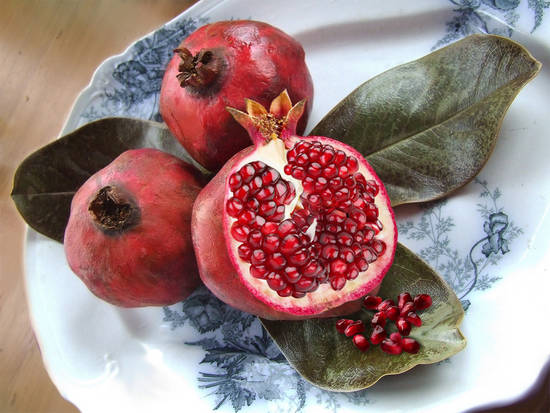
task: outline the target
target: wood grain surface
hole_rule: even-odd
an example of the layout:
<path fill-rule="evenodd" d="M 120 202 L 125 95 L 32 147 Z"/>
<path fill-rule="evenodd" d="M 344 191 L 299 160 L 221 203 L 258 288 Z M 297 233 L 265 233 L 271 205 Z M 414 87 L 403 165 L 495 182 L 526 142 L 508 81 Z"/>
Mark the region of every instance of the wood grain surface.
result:
<path fill-rule="evenodd" d="M 96 67 L 109 56 L 120 53 L 131 43 L 179 14 L 197 0 L 0 0 L 0 243 L 1 247 L 0 256 L 0 413 L 50 412 L 55 413 L 78 412 L 75 407 L 61 397 L 44 368 L 39 349 L 31 328 L 25 297 L 22 261 L 23 244 L 26 227 L 9 197 L 15 168 L 29 154 L 57 137 L 77 95 L 89 82 Z"/>

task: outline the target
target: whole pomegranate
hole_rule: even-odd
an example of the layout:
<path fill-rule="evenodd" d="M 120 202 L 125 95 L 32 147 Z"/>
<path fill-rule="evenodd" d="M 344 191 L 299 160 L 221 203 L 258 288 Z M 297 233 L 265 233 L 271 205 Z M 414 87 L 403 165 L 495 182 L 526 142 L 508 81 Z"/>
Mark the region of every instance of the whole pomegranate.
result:
<path fill-rule="evenodd" d="M 64 247 L 69 266 L 95 295 L 112 304 L 124 307 L 157 306 L 169 305 L 184 299 L 200 284 L 190 233 L 190 225 L 192 205 L 202 186 L 200 178 L 193 167 L 178 158 L 154 149 L 138 149 L 124 152 L 103 169 L 91 176 L 79 189 L 73 197 L 70 216 L 64 237 Z"/>
<path fill-rule="evenodd" d="M 254 21 L 224 21 L 206 25 L 195 31 L 180 44 L 168 65 L 163 79 L 160 97 L 160 112 L 167 126 L 194 159 L 206 168 L 213 171 L 219 170 L 231 156 L 252 143 L 244 130 L 237 125 L 226 110 L 227 106 L 243 109 L 244 98 L 252 98 L 266 106 L 286 87 L 292 99 L 299 100 L 307 98 L 310 106 L 313 95 L 312 80 L 304 59 L 304 50 L 298 42 L 280 30 L 268 24 Z M 301 133 L 305 129 L 309 105 L 298 129 Z"/>
<path fill-rule="evenodd" d="M 301 101 L 293 107 L 286 90 L 272 102 L 269 112 L 256 101 L 247 100 L 247 113 L 234 109 L 229 109 L 236 120 L 248 130 L 254 144 L 235 155 L 202 190 L 193 206 L 192 235 L 200 275 L 205 285 L 225 303 L 242 310 L 268 319 L 291 319 L 316 317 L 349 313 L 360 308 L 361 302 L 357 300 L 370 292 L 375 294 L 394 257 L 397 235 L 394 216 L 386 190 L 371 167 L 357 151 L 342 142 L 319 136 L 296 136 L 296 125 L 305 108 L 305 102 Z"/>

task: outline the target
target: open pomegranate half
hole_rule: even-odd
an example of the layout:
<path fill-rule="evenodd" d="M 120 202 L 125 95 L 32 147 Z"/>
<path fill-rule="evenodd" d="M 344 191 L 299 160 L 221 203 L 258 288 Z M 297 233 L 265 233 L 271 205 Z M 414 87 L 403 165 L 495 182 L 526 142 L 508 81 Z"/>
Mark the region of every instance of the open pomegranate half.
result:
<path fill-rule="evenodd" d="M 200 193 L 194 205 L 192 222 L 193 240 L 201 277 L 206 286 L 226 304 L 265 318 L 280 319 L 308 318 L 348 313 L 356 309 L 352 303 L 378 287 L 393 261 L 397 236 L 395 221 L 388 196 L 382 183 L 360 153 L 342 142 L 322 136 L 296 136 L 296 125 L 305 108 L 305 100 L 293 105 L 285 91 L 271 103 L 269 112 L 256 101 L 246 100 L 247 113 L 231 108 L 227 108 L 235 119 L 248 131 L 255 145 L 236 154 Z"/>

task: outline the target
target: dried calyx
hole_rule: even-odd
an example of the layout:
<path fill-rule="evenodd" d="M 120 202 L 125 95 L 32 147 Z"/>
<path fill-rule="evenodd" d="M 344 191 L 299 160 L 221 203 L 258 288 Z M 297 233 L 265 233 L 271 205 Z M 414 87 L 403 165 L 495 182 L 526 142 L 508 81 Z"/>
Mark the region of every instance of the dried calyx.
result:
<path fill-rule="evenodd" d="M 119 232 L 129 228 L 137 224 L 140 219 L 140 212 L 135 202 L 122 190 L 115 186 L 107 186 L 100 189 L 94 198 L 90 203 L 88 209 L 95 223 L 105 232 Z"/>
<path fill-rule="evenodd" d="M 202 49 L 194 56 L 187 48 L 178 48 L 173 51 L 180 57 L 181 61 L 178 67 L 179 73 L 176 75 L 181 87 L 191 87 L 197 89 L 205 88 L 218 79 L 224 66 L 224 60 L 218 51 L 214 50 Z"/>

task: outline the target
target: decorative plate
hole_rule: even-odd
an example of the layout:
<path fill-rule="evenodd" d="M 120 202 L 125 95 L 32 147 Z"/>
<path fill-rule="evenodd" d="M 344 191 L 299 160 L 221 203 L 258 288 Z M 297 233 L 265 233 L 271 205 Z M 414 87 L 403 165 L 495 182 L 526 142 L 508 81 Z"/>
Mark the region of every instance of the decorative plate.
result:
<path fill-rule="evenodd" d="M 467 309 L 461 330 L 468 339 L 467 349 L 436 365 L 418 366 L 402 375 L 385 377 L 369 389 L 351 393 L 331 393 L 310 385 L 291 368 L 255 317 L 231 309 L 202 288 L 184 302 L 167 308 L 119 309 L 95 298 L 69 270 L 61 245 L 29 229 L 25 254 L 27 290 L 32 319 L 48 371 L 62 394 L 84 412 L 143 412 L 182 411 L 193 405 L 193 411 L 328 411 L 382 411 L 456 411 L 517 398 L 532 385 L 550 355 L 547 298 L 550 287 L 550 171 L 547 166 L 550 146 L 547 139 L 548 97 L 550 93 L 550 72 L 546 68 L 519 94 L 505 118 L 494 153 L 477 179 L 447 199 L 429 205 L 401 207 L 397 210 L 400 241 L 420 255 L 445 278 Z M 169 23 L 130 46 L 124 53 L 104 61 L 76 102 L 62 133 L 68 132 L 89 121 L 107 116 L 125 116 L 160 121 L 158 99 L 164 67 L 182 38 L 204 23 L 228 19 L 247 18 L 269 22 L 296 37 L 303 44 L 316 89 L 310 129 L 337 103 L 362 82 L 387 69 L 422 56 L 439 47 L 473 33 L 492 33 L 508 36 L 523 44 L 537 59 L 550 66 L 550 3 L 542 0 L 434 0 L 419 2 L 392 0 L 382 2 L 350 0 L 325 0 L 262 2 L 247 0 L 203 0 Z"/>

